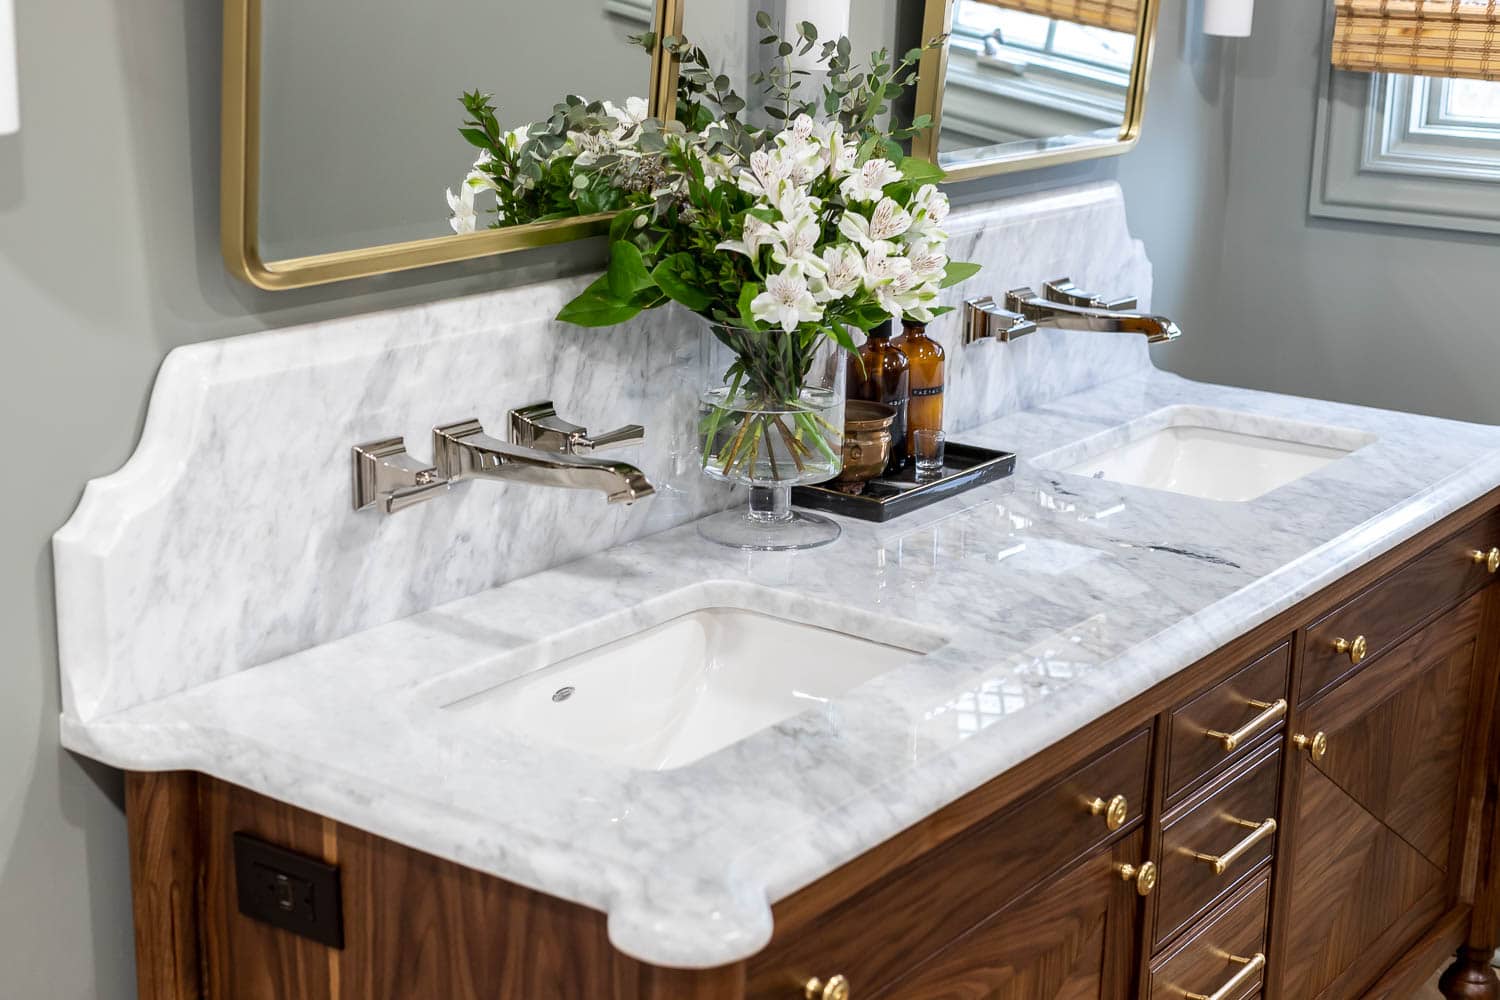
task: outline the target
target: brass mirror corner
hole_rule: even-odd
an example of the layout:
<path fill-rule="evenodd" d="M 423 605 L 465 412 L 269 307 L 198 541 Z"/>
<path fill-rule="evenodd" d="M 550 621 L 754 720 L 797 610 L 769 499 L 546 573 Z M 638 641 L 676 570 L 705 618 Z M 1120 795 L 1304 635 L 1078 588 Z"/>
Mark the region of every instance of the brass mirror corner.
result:
<path fill-rule="evenodd" d="M 932 127 L 915 139 L 913 153 L 944 168 L 950 182 L 1122 154 L 1138 142 L 1145 103 L 1159 0 L 925 0 L 923 39 L 946 37 L 946 43 L 924 54 L 916 97 L 916 114 L 931 116 Z"/>
<path fill-rule="evenodd" d="M 606 47 L 580 35 L 585 29 L 615 37 L 654 31 L 657 44 L 650 55 L 627 46 L 625 56 L 637 62 L 640 80 L 623 93 L 597 95 L 619 101 L 644 90 L 652 115 L 669 119 L 675 112 L 677 60 L 662 50 L 661 38 L 681 33 L 683 0 L 559 0 L 544 8 L 579 32 L 539 38 L 536 24 L 508 33 L 516 14 L 489 4 L 495 23 L 486 26 L 425 5 L 362 5 L 297 4 L 288 0 L 224 0 L 221 150 L 221 250 L 229 271 L 261 289 L 284 290 L 477 258 L 606 233 L 613 213 L 571 217 L 461 234 L 444 233 L 443 185 L 454 186 L 463 179 L 460 91 L 495 86 L 486 76 L 531 72 L 538 78 L 533 89 L 553 95 L 536 118 L 544 118 L 557 97 L 590 84 L 607 89 L 599 74 Z M 407 177 L 379 178 L 388 147 L 359 148 L 356 140 L 399 109 L 444 137 L 441 155 L 454 164 L 448 176 L 431 178 L 431 190 L 414 190 Z M 412 202 L 390 219 L 364 216 L 387 196 Z M 469 61 L 439 57 L 469 42 L 490 46 L 485 56 Z M 364 191 L 348 182 L 351 164 L 371 164 Z M 422 138 L 402 134 L 401 154 L 427 149 Z M 326 113 L 329 107 L 361 111 L 365 132 L 347 120 L 358 116 Z M 515 52 L 494 52 L 495 38 L 513 39 Z M 413 108 L 407 100 L 413 90 L 421 90 L 421 106 Z M 274 199 L 277 215 L 268 226 L 265 210 Z M 267 128 L 288 133 L 268 145 Z M 435 42 L 427 51 L 419 44 L 425 36 Z M 421 78 L 421 89 L 400 85 Z M 368 74 L 346 72 L 363 64 Z M 547 74 L 568 73 L 567 81 Z"/>

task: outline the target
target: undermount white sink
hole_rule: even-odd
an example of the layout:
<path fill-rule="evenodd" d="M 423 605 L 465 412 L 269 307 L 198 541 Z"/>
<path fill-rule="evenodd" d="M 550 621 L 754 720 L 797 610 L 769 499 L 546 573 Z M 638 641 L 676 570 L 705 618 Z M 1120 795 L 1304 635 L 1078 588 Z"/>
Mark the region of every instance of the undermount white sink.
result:
<path fill-rule="evenodd" d="M 921 652 L 733 607 L 696 610 L 445 706 L 449 710 L 479 717 L 488 725 L 641 769 L 666 770 L 684 766 L 769 726 L 838 697 L 863 682 L 921 656 Z"/>
<path fill-rule="evenodd" d="M 1045 455 L 1036 464 L 1060 472 L 1212 500 L 1238 502 L 1251 501 L 1318 470 L 1375 440 L 1374 435 L 1346 429 L 1199 407 L 1171 407 L 1094 438 Z"/>

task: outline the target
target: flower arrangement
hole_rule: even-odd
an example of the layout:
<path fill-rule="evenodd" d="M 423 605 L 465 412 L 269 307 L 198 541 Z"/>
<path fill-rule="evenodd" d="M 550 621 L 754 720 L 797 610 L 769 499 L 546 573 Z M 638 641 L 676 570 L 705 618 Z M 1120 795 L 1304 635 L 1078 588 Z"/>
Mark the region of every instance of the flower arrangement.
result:
<path fill-rule="evenodd" d="M 471 191 L 495 190 L 500 220 L 507 222 L 618 209 L 611 227 L 609 270 L 560 312 L 561 320 L 594 328 L 617 324 L 672 302 L 700 315 L 732 356 L 717 394 L 704 394 L 703 463 L 710 475 L 758 484 L 830 478 L 837 473 L 842 429 L 827 418 L 833 403 L 808 393 L 808 381 L 818 354 L 830 343 L 852 350 L 852 329 L 867 331 L 893 318 L 926 322 L 949 310 L 938 305 L 939 291 L 975 274 L 979 266 L 949 260 L 944 222 L 950 210 L 936 165 L 902 155 L 902 142 L 931 124 L 925 116 L 904 127 L 890 125 L 892 103 L 915 81 L 920 48 L 894 60 L 883 50 L 856 64 L 847 37 L 820 43 L 815 25 L 803 21 L 790 36 L 762 12 L 756 18 L 774 55 L 773 68 L 750 81 L 763 87 L 768 128 L 742 121 L 748 104 L 698 49 L 679 36 L 662 40 L 681 65 L 677 114 L 671 122 L 649 118 L 640 103 L 621 108 L 570 97 L 544 125 L 501 133 L 487 97 L 473 92 L 462 99 L 471 116 L 462 132 L 482 153 L 461 195 L 450 194 L 456 230 L 476 224 Z M 816 93 L 799 93 L 811 74 L 792 60 L 814 52 L 822 83 Z"/>

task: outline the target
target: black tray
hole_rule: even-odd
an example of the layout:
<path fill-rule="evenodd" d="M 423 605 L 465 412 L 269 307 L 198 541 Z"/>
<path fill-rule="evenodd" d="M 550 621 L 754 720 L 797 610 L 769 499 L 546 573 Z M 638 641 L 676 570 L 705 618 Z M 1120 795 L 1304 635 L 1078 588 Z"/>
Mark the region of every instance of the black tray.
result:
<path fill-rule="evenodd" d="M 869 521 L 884 522 L 973 488 L 1012 475 L 1017 457 L 1008 452 L 951 442 L 945 448 L 943 477 L 929 482 L 917 484 L 912 461 L 898 474 L 878 477 L 866 483 L 863 492 L 856 494 L 843 492 L 831 484 L 794 487 L 791 500 L 798 506 L 826 511 Z"/>

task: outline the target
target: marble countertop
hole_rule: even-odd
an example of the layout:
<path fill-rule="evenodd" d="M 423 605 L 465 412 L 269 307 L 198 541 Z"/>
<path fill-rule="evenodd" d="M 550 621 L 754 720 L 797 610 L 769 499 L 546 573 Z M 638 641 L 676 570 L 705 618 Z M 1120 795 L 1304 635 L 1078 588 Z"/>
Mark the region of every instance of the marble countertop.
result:
<path fill-rule="evenodd" d="M 611 941 L 638 959 L 667 966 L 711 968 L 758 952 L 772 937 L 772 905 L 1190 664 L 1500 484 L 1500 429 L 1200 384 L 1151 369 L 953 436 L 1021 454 L 1015 476 L 881 526 L 848 520 L 836 545 L 802 554 L 743 554 L 704 543 L 690 524 L 154 701 L 87 721 L 63 717 L 65 745 L 123 769 L 195 769 L 487 873 L 608 912 Z M 879 616 L 893 629 L 940 633 L 946 644 L 831 701 L 675 771 L 634 770 L 495 730 L 441 706 L 551 661 L 696 608 L 730 604 L 837 628 Z M 1027 460 L 1172 405 L 1235 411 L 1225 425 L 1253 431 L 1267 418 L 1325 424 L 1377 437 L 1352 455 L 1249 503 L 1219 503 L 1043 471 Z"/>

